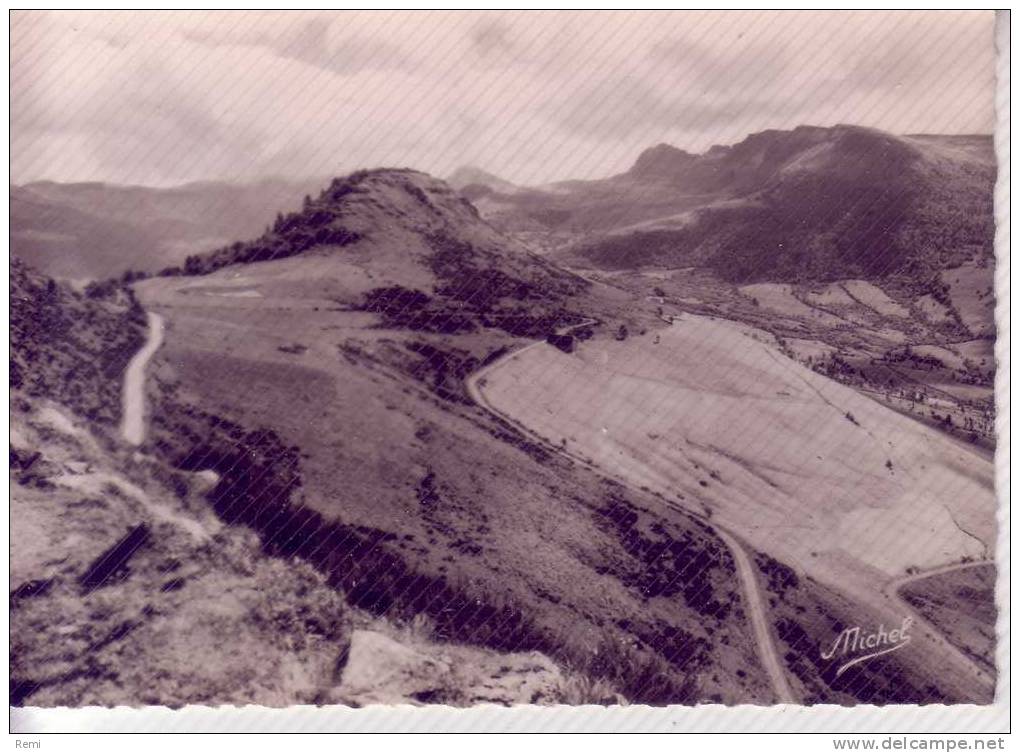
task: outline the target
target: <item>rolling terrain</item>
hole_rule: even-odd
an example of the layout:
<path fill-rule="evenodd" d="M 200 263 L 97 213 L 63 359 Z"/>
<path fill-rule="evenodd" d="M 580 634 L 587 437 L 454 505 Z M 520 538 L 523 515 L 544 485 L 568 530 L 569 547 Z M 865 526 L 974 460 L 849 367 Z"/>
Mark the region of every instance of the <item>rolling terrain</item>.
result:
<path fill-rule="evenodd" d="M 996 172 L 990 136 L 899 136 L 851 126 L 760 132 L 737 144 L 694 155 L 663 143 L 642 153 L 629 172 L 602 181 L 578 181 L 501 193 L 491 180 L 478 199 L 482 215 L 540 252 L 582 275 L 685 310 L 738 320 L 773 333 L 800 362 L 941 430 L 989 450 L 993 445 L 994 318 L 992 189 Z"/>
<path fill-rule="evenodd" d="M 151 451 L 152 420 L 159 406 L 151 389 L 153 361 L 163 350 L 161 318 L 151 310 L 146 317 L 126 288 L 97 299 L 45 278 L 16 259 L 12 260 L 11 571 L 11 696 L 13 705 L 66 706 L 260 704 L 270 706 L 332 702 L 356 706 L 373 703 L 617 703 L 625 698 L 601 675 L 565 667 L 535 649 L 504 642 L 507 650 L 490 649 L 491 636 L 474 635 L 466 642 L 446 641 L 423 609 L 397 618 L 362 594 L 357 607 L 313 556 L 302 562 L 284 554 L 290 546 L 279 527 L 270 541 L 260 525 L 244 526 L 218 504 L 224 486 L 217 471 L 187 470 L 202 463 L 169 464 Z M 379 565 L 381 578 L 390 577 L 400 558 L 380 556 L 358 538 L 362 562 Z M 647 691 L 670 695 L 676 679 L 652 676 Z M 519 632 L 519 617 L 503 609 L 493 627 Z M 481 603 L 460 601 L 460 609 L 494 617 Z M 210 445 L 226 422 L 217 417 L 206 438 Z M 445 589 L 433 588 L 417 596 L 439 602 Z M 376 535 L 372 528 L 347 528 L 348 537 Z M 95 367 L 116 356 L 117 369 Z M 479 614 L 461 620 L 479 627 Z M 617 664 L 604 663 L 603 675 L 616 670 Z M 218 466 L 228 480 L 233 469 Z"/>
<path fill-rule="evenodd" d="M 181 261 L 190 254 L 212 250 L 271 222 L 279 210 L 299 207 L 302 197 L 318 183 L 267 180 L 244 184 L 206 182 L 165 189 L 97 183 L 70 183 L 40 182 L 11 187 L 10 236 L 12 252 L 48 276 L 66 280 L 85 281 L 121 276 L 126 272 L 151 272 Z"/>
<path fill-rule="evenodd" d="M 849 598 L 858 613 L 894 625 L 899 604 L 888 602 L 881 585 L 909 572 L 990 558 L 995 546 L 995 506 L 991 463 L 980 455 L 790 360 L 767 334 L 719 320 L 683 314 L 662 330 L 623 340 L 586 343 L 573 355 L 545 345 L 523 351 L 486 373 L 482 391 L 493 408 L 576 457 L 634 486 L 660 493 L 671 503 L 694 511 L 792 569 L 796 576 Z M 986 698 L 992 687 L 986 673 L 961 660 L 961 689 L 972 683 Z M 937 636 L 902 659 L 921 666 L 945 646 Z M 833 625 L 820 625 L 827 635 Z"/>
<path fill-rule="evenodd" d="M 850 603 L 908 611 L 933 599 L 939 614 L 965 613 L 972 605 L 961 591 L 944 593 L 935 574 L 985 560 L 994 536 L 989 449 L 994 447 L 994 314 L 991 196 L 995 173 L 990 137 L 895 136 L 857 127 L 756 133 L 739 144 L 693 155 L 664 144 L 644 152 L 628 173 L 608 179 L 501 193 L 493 180 L 476 192 L 482 213 L 505 230 L 585 277 L 647 298 L 661 320 L 691 327 L 708 315 L 750 325 L 772 346 L 782 362 L 795 361 L 818 376 L 850 386 L 864 407 L 907 431 L 906 446 L 936 441 L 980 470 L 985 525 L 982 541 L 956 529 L 958 547 L 919 564 L 901 562 L 897 577 L 921 581 L 909 604 L 898 603 L 890 572 L 875 578 L 886 583 L 878 595 L 856 594 Z M 573 452 L 574 432 L 586 432 L 580 444 L 595 440 L 599 452 L 577 453 L 600 467 L 628 461 L 637 475 L 655 474 L 654 462 L 672 463 L 667 450 L 605 450 L 607 420 L 594 427 L 584 423 L 613 409 L 612 386 L 585 356 L 587 345 L 572 357 L 542 345 L 501 361 L 496 376 L 520 381 L 499 408 L 499 390 L 483 398 L 498 412 Z M 854 587 L 837 566 L 825 586 L 812 586 L 819 563 L 808 562 L 809 580 L 788 571 L 800 588 L 790 590 L 770 577 L 777 623 L 784 642 L 813 640 L 796 620 L 814 610 L 831 616 L 813 628 L 832 631 L 834 614 L 846 611 L 838 602 Z M 994 621 L 968 622 L 964 638 L 951 617 L 935 632 L 930 619 L 913 612 L 928 627 L 929 651 L 946 651 L 990 694 L 988 648 L 976 666 L 966 641 L 987 647 Z M 636 406 L 651 402 L 651 422 L 672 414 L 658 405 L 683 406 L 683 400 L 659 384 L 654 380 L 629 384 L 619 411 L 629 426 Z M 659 332 L 619 359 L 627 374 L 656 362 L 668 336 Z M 938 540 L 929 494 L 922 493 L 922 508 L 902 514 L 910 525 L 926 525 L 924 541 Z M 696 360 L 720 368 L 704 385 L 723 381 L 726 368 L 748 373 L 748 365 L 730 364 L 725 354 L 700 353 Z M 804 684 L 797 689 L 808 697 L 817 691 L 818 667 L 790 666 Z M 789 564 L 801 557 L 753 537 L 752 542 Z M 717 418 L 717 406 L 697 388 L 693 404 Z M 899 532 L 897 522 L 864 518 L 861 525 Z M 854 547 L 853 530 L 837 526 L 842 546 Z M 878 550 L 864 553 L 860 561 L 881 565 L 885 557 Z M 772 422 L 763 417 L 762 436 L 774 441 Z M 812 516 L 825 508 L 814 499 L 805 506 Z M 770 497 L 765 489 L 750 495 L 759 504 Z M 569 413 L 573 399 L 582 418 L 579 425 Z M 852 486 L 857 505 L 863 499 L 857 478 Z M 791 592 L 805 599 L 789 612 Z M 917 470 L 925 478 L 932 466 L 922 461 Z M 796 649 L 798 663 L 811 652 Z M 707 344 L 726 339 L 705 334 Z M 993 608 L 986 592 L 981 609 Z M 561 378 L 566 399 L 555 392 Z M 815 492 L 827 486 L 812 478 Z M 961 651 L 946 645 L 943 632 Z M 801 510 L 790 518 L 804 522 Z"/>
<path fill-rule="evenodd" d="M 395 623 L 420 618 L 435 638 L 504 652 L 539 651 L 568 671 L 633 702 L 772 702 L 776 697 L 750 633 L 742 592 L 732 584 L 733 557 L 709 524 L 661 505 L 653 495 L 620 486 L 534 442 L 472 401 L 463 382 L 469 373 L 510 349 L 594 318 L 637 328 L 652 321 L 651 312 L 633 311 L 631 296 L 561 271 L 494 231 L 451 188 L 418 172 L 382 170 L 335 181 L 303 211 L 286 217 L 265 236 L 204 256 L 133 286 L 143 305 L 166 321 L 165 341 L 150 367 L 151 431 L 144 448 L 184 471 L 213 471 L 221 477 L 209 498 L 222 521 L 246 524 L 261 533 L 266 551 L 308 560 L 345 594 L 351 606 Z"/>
<path fill-rule="evenodd" d="M 982 139 L 904 138 L 843 127 L 766 133 L 698 156 L 656 146 L 621 177 L 527 189 L 474 170 L 459 170 L 453 187 L 413 170 L 371 170 L 336 179 L 297 211 L 250 224 L 239 240 L 170 256 L 133 285 L 108 281 L 81 294 L 18 265 L 12 390 L 22 401 L 11 475 L 23 489 L 16 504 L 38 510 L 40 531 L 97 526 L 96 546 L 53 566 L 18 552 L 19 621 L 38 627 L 59 610 L 88 639 L 70 668 L 28 638 L 18 648 L 20 693 L 41 703 L 121 702 L 172 656 L 181 673 L 146 696 L 163 704 L 194 701 L 201 668 L 156 646 L 168 624 L 243 631 L 228 672 L 259 672 L 246 691 L 228 679 L 211 697 L 275 703 L 908 703 L 989 702 L 994 687 L 994 608 L 987 587 L 995 540 L 995 498 L 987 449 L 992 443 L 989 259 L 979 184 L 989 176 Z M 821 654 L 847 626 L 888 627 L 916 617 L 911 646 L 841 672 Z M 184 583 L 237 596 L 216 619 L 187 611 L 162 580 L 170 560 L 188 564 Z M 947 191 L 973 209 L 966 221 L 944 213 Z M 109 676 L 122 656 L 134 656 L 130 679 Z M 117 574 L 93 571 L 113 551 Z M 299 628 L 312 599 L 316 631 Z M 50 325 L 36 333 L 29 324 L 44 313 Z M 103 504 L 75 502 L 88 489 Z M 114 535 L 114 520 L 135 526 Z M 141 540 L 140 557 L 122 556 Z"/>
<path fill-rule="evenodd" d="M 977 258 L 991 259 L 993 226 L 991 196 L 996 170 L 990 137 L 899 136 L 855 126 L 802 127 L 789 131 L 766 131 L 750 135 L 737 145 L 713 147 L 703 154 L 692 154 L 665 144 L 646 150 L 627 173 L 601 180 L 567 182 L 534 189 L 517 188 L 503 195 L 486 182 L 487 216 L 508 231 L 533 228 L 536 222 L 552 233 L 566 233 L 572 238 L 555 253 L 570 265 L 615 270 L 649 267 L 701 267 L 731 282 L 790 282 L 885 278 L 922 287 L 933 284 L 933 275 Z"/>

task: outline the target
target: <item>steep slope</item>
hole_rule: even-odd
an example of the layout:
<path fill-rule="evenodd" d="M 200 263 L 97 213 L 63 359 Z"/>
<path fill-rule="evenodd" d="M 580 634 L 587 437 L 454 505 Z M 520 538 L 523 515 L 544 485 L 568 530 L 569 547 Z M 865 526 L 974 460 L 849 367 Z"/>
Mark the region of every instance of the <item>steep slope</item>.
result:
<path fill-rule="evenodd" d="M 213 470 L 221 479 L 207 497 L 221 520 L 257 530 L 267 551 L 308 561 L 346 594 L 350 604 L 393 622 L 423 620 L 434 640 L 506 652 L 541 652 L 565 670 L 633 701 L 659 703 L 704 700 L 770 702 L 776 698 L 758 656 L 729 551 L 711 528 L 639 490 L 625 490 L 529 438 L 472 402 L 463 380 L 474 370 L 509 350 L 597 317 L 614 331 L 624 321 L 637 330 L 650 323 L 631 298 L 615 289 L 586 282 L 547 264 L 491 228 L 448 186 L 419 172 L 384 169 L 337 180 L 300 212 L 283 218 L 262 238 L 231 246 L 134 286 L 142 302 L 167 320 L 166 342 L 154 359 L 151 397 L 155 420 L 147 449 L 187 472 Z M 590 325 L 578 337 L 601 337 L 602 326 Z M 576 341 L 562 333 L 557 345 L 570 349 Z"/>
<path fill-rule="evenodd" d="M 18 407 L 13 416 L 11 454 L 11 705 L 54 706 L 253 703 L 277 706 L 318 701 L 339 679 L 338 661 L 350 639 L 350 617 L 341 597 L 312 569 L 265 558 L 251 533 L 221 526 L 200 498 L 209 481 L 169 470 L 150 460 L 132 460 L 61 405 L 38 399 Z"/>
<path fill-rule="evenodd" d="M 138 456 L 118 441 L 113 425 L 119 411 L 121 367 L 141 341 L 140 310 L 126 297 L 93 301 L 11 259 L 11 386 L 10 497 L 12 528 L 10 581 L 11 655 L 11 705 L 72 706 L 251 702 L 275 705 L 311 702 L 336 682 L 337 664 L 349 639 L 349 619 L 341 599 L 314 570 L 266 560 L 250 533 L 223 528 L 199 496 L 209 487 L 209 478 L 177 472 L 150 457 Z"/>
<path fill-rule="evenodd" d="M 299 206 L 302 195 L 313 189 L 314 181 L 265 180 L 252 183 L 233 184 L 218 182 L 195 183 L 173 188 L 156 188 L 95 183 L 68 183 L 40 182 L 11 187 L 11 243 L 13 251 L 45 274 L 62 279 L 95 279 L 119 276 L 128 270 L 150 272 L 180 261 L 189 254 L 212 249 L 257 227 L 269 224 L 280 208 Z"/>
<path fill-rule="evenodd" d="M 586 344 L 571 356 L 545 345 L 519 352 L 485 373 L 484 397 L 500 413 L 623 482 L 656 490 L 673 504 L 703 514 L 719 527 L 790 567 L 760 561 L 764 573 L 784 571 L 799 588 L 800 600 L 827 589 L 850 599 L 858 625 L 886 624 L 902 619 L 901 605 L 889 602 L 884 586 L 909 573 L 989 560 L 994 550 L 996 530 L 992 466 L 988 459 L 786 358 L 765 333 L 712 318 L 686 315 L 655 335 Z M 842 694 L 855 684 L 872 689 L 872 701 L 948 696 L 990 699 L 993 683 L 986 667 L 943 652 L 946 640 L 919 634 L 911 653 L 891 661 L 898 669 L 867 667 L 838 682 L 817 651 L 797 650 L 787 661 L 806 685 Z M 832 640 L 834 620 L 793 614 L 778 628 L 783 637 L 802 624 L 816 644 Z M 953 680 L 939 678 L 926 669 L 938 657 L 956 670 Z"/>
<path fill-rule="evenodd" d="M 631 171 L 617 180 L 628 185 L 670 186 L 681 197 L 700 195 L 708 197 L 678 228 L 618 228 L 608 237 L 586 241 L 573 251 L 574 256 L 605 268 L 632 268 L 650 264 L 670 267 L 703 266 L 732 281 L 795 281 L 902 276 L 923 284 L 939 272 L 975 258 L 990 258 L 994 228 L 991 203 L 994 168 L 989 139 L 984 152 L 947 149 L 937 138 L 902 138 L 867 129 L 841 126 L 830 129 L 810 128 L 755 134 L 739 144 L 694 156 L 662 146 L 643 154 Z"/>
<path fill-rule="evenodd" d="M 126 354 L 140 344 L 142 312 L 124 289 L 100 299 L 80 295 L 12 260 L 11 501 L 11 701 L 13 706 L 114 706 L 250 703 L 277 706 L 311 703 L 550 703 L 615 702 L 614 688 L 566 671 L 538 652 L 506 653 L 434 640 L 427 621 L 391 622 L 345 605 L 343 589 L 310 564 L 279 555 L 287 548 L 281 538 L 269 552 L 252 530 L 224 524 L 206 498 L 223 488 L 216 474 L 187 472 L 124 443 L 112 425 L 120 403 L 120 369 L 100 368 L 107 344 Z M 234 481 L 237 470 L 223 470 Z"/>
<path fill-rule="evenodd" d="M 570 300 L 590 286 L 585 281 L 532 256 L 479 220 L 475 208 L 443 183 L 424 174 L 408 170 L 364 171 L 332 182 L 317 199 L 307 201 L 303 210 L 279 217 L 271 230 L 251 242 L 234 244 L 206 256 L 189 256 L 182 268 L 165 270 L 162 274 L 204 274 L 234 264 L 280 260 L 297 256 L 316 258 L 315 264 L 337 265 L 332 280 L 353 304 L 361 294 L 360 307 L 382 313 L 390 323 L 436 332 L 472 331 L 480 327 L 497 327 L 514 334 L 543 336 L 557 327 L 579 321 L 579 315 L 566 309 Z"/>
<path fill-rule="evenodd" d="M 145 315 L 125 290 L 103 299 L 91 299 L 43 276 L 12 255 L 10 261 L 10 325 L 11 347 L 10 382 L 12 390 L 30 397 L 51 397 L 98 424 L 114 424 L 120 417 L 120 378 L 132 355 L 144 340 Z"/>

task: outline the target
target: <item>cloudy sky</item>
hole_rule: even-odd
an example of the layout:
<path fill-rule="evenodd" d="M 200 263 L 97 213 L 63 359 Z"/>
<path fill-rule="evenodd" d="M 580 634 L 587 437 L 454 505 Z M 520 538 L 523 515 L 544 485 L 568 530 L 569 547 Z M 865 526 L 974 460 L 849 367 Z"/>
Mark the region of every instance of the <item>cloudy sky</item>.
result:
<path fill-rule="evenodd" d="M 857 123 L 901 133 L 987 133 L 993 131 L 994 16 L 987 12 L 741 12 L 630 13 L 306 12 L 55 13 L 15 11 L 11 23 L 12 181 L 84 179 L 165 186 L 194 180 L 324 176 L 372 166 L 411 166 L 442 176 L 469 163 L 525 185 L 572 177 L 598 177 L 626 170 L 646 146 L 666 142 L 693 151 L 739 140 L 754 131 L 808 124 Z"/>

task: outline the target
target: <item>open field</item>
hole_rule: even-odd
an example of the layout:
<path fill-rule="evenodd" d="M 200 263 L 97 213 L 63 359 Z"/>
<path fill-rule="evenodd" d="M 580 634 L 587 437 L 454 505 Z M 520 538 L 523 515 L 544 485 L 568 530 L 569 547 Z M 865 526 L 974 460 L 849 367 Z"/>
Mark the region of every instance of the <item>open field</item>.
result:
<path fill-rule="evenodd" d="M 816 326 L 849 326 L 851 322 L 828 313 L 821 309 L 810 306 L 799 300 L 793 293 L 792 286 L 787 284 L 765 283 L 742 286 L 739 291 L 758 305 L 777 315 L 791 317 L 797 319 L 806 319 Z"/>
<path fill-rule="evenodd" d="M 674 496 L 690 494 L 721 520 L 737 521 L 739 530 L 755 529 L 769 549 L 795 555 L 798 563 L 847 555 L 893 576 L 912 566 L 935 566 L 969 556 L 984 556 L 994 531 L 990 464 L 982 458 L 783 357 L 761 332 L 705 317 L 687 316 L 659 333 L 622 342 L 598 342 L 571 356 L 547 347 L 530 349 L 487 377 L 485 392 L 494 405 L 597 463 L 614 468 Z M 924 549 L 899 547 L 892 544 L 923 530 Z"/>
<path fill-rule="evenodd" d="M 669 327 L 623 341 L 595 341 L 568 356 L 550 347 L 532 347 L 487 373 L 481 389 L 494 407 L 577 457 L 705 516 L 814 580 L 848 596 L 866 611 L 890 616 L 895 608 L 881 592 L 881 585 L 909 571 L 988 556 L 994 544 L 995 528 L 991 465 L 984 457 L 846 387 L 826 378 L 782 355 L 771 336 L 739 324 L 686 314 Z"/>
<path fill-rule="evenodd" d="M 875 284 L 855 279 L 837 283 L 796 285 L 767 283 L 737 287 L 701 269 L 650 269 L 635 272 L 584 271 L 584 275 L 651 298 L 663 312 L 677 310 L 739 321 L 772 334 L 786 354 L 821 374 L 857 389 L 860 393 L 986 452 L 994 446 L 993 401 L 994 356 L 992 352 L 993 340 L 959 331 L 954 316 L 939 320 L 952 324 L 949 331 L 934 325 L 920 311 L 931 295 L 915 300 L 896 290 L 897 299 Z M 989 282 L 989 269 L 977 267 Z"/>
<path fill-rule="evenodd" d="M 153 361 L 149 393 L 156 410 L 152 441 L 196 471 L 209 453 L 244 452 L 230 444 L 188 448 L 183 438 L 202 428 L 183 406 L 194 405 L 221 419 L 275 434 L 284 447 L 294 447 L 293 466 L 299 479 L 289 503 L 337 524 L 352 538 L 370 537 L 375 552 L 352 572 L 337 571 L 337 583 L 355 606 L 398 620 L 424 605 L 411 592 L 387 591 L 398 577 L 416 577 L 517 617 L 478 632 L 444 613 L 428 614 L 443 639 L 507 650 L 541 650 L 567 669 L 605 678 L 627 699 L 703 698 L 730 703 L 774 700 L 773 691 L 758 658 L 739 591 L 732 579 L 733 561 L 711 528 L 676 510 L 660 509 L 651 495 L 608 485 L 601 477 L 538 446 L 471 403 L 456 374 L 460 362 L 469 370 L 496 351 L 528 342 L 490 331 L 448 336 L 384 328 L 377 317 L 347 306 L 356 295 L 343 262 L 324 257 L 307 259 L 304 274 L 293 261 L 248 265 L 240 277 L 230 267 L 203 278 L 157 278 L 137 285 L 138 297 L 167 320 L 165 343 Z M 260 294 L 246 297 L 199 294 L 236 287 Z M 428 367 L 430 347 L 442 354 L 442 373 Z M 373 562 L 398 574 L 375 573 Z"/>

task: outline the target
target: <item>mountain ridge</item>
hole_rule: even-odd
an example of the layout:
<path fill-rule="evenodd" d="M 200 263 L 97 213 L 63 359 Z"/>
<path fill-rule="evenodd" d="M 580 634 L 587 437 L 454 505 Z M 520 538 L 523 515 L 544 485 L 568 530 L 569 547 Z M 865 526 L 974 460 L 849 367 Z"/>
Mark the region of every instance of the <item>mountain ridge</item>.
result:
<path fill-rule="evenodd" d="M 731 282 L 827 281 L 852 278 L 891 279 L 923 289 L 941 271 L 975 259 L 991 259 L 994 232 L 991 201 L 996 169 L 990 136 L 897 136 L 872 128 L 842 125 L 831 127 L 808 126 L 754 133 L 734 145 L 713 147 L 697 155 L 663 143 L 642 152 L 627 172 L 602 180 L 561 184 L 557 190 L 525 189 L 514 195 L 487 194 L 482 205 L 488 218 L 505 232 L 552 233 L 563 237 L 551 256 L 565 266 L 613 269 L 703 267 Z"/>
<path fill-rule="evenodd" d="M 460 331 L 492 326 L 516 333 L 544 336 L 558 327 L 580 321 L 580 314 L 567 312 L 568 301 L 587 287 L 587 282 L 534 255 L 482 221 L 473 205 L 442 181 L 420 172 L 402 168 L 381 168 L 334 179 L 315 199 L 307 199 L 302 210 L 279 216 L 269 231 L 249 242 L 237 242 L 209 254 L 189 256 L 182 267 L 165 269 L 161 275 L 201 275 L 232 265 L 274 261 L 302 255 L 332 255 L 349 261 L 375 280 L 371 287 L 361 286 L 349 302 L 384 315 L 388 323 L 435 331 Z"/>
<path fill-rule="evenodd" d="M 313 181 L 289 181 L 269 178 L 248 183 L 235 184 L 222 181 L 202 181 L 166 188 L 94 182 L 63 183 L 43 181 L 11 186 L 11 242 L 12 250 L 46 275 L 62 279 L 100 279 L 117 276 L 127 271 L 153 272 L 192 253 L 210 250 L 269 222 L 280 208 L 300 206 L 301 196 L 311 188 Z"/>

